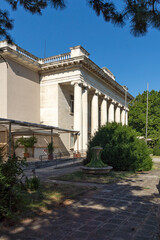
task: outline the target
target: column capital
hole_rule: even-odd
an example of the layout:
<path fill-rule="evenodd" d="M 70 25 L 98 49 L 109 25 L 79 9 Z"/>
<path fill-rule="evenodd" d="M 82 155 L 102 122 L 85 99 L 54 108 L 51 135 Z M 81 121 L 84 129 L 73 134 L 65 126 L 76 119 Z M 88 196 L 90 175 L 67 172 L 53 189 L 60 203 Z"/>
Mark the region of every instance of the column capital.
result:
<path fill-rule="evenodd" d="M 94 95 L 100 96 L 102 93 L 98 90 L 96 89 L 94 93 Z"/>
<path fill-rule="evenodd" d="M 84 89 L 90 89 L 91 87 L 88 83 L 84 82 L 82 82 L 82 85 Z"/>
<path fill-rule="evenodd" d="M 76 81 L 72 81 L 71 84 L 73 86 L 78 85 L 82 85 L 84 83 L 80 80 Z"/>
<path fill-rule="evenodd" d="M 117 101 L 113 99 L 112 102 L 112 104 L 117 105 L 118 105 L 118 102 Z"/>
<path fill-rule="evenodd" d="M 107 95 L 103 95 L 102 98 L 103 99 L 107 101 L 110 99 Z"/>
<path fill-rule="evenodd" d="M 122 104 L 119 104 L 119 106 L 123 111 L 124 107 Z"/>

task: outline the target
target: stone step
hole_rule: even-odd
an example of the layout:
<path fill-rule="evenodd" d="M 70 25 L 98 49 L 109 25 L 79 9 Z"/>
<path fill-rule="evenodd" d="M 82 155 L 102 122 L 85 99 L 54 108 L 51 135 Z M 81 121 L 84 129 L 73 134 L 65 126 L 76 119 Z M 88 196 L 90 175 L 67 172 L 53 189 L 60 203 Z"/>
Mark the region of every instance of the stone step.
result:
<path fill-rule="evenodd" d="M 26 170 L 30 170 L 35 169 L 44 168 L 52 166 L 55 166 L 55 168 L 59 168 L 64 166 L 65 167 L 69 165 L 72 166 L 76 166 L 78 164 L 82 163 L 83 159 L 81 158 L 82 159 L 76 158 L 78 159 L 69 158 L 71 159 L 63 159 L 49 160 L 41 161 L 31 162 L 27 162 L 27 166 L 23 169 Z"/>

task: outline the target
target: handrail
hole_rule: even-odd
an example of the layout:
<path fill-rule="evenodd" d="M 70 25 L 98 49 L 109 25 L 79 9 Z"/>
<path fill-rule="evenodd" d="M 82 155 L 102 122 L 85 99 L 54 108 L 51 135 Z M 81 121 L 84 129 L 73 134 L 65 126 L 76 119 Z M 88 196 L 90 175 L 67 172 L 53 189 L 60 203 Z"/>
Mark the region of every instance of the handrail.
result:
<path fill-rule="evenodd" d="M 37 62 L 39 59 L 39 58 L 30 53 L 16 45 L 16 51 L 26 57 L 30 58 L 32 60 Z"/>
<path fill-rule="evenodd" d="M 43 64 L 53 62 L 65 60 L 71 58 L 71 54 L 69 53 L 63 53 L 65 54 L 61 54 L 54 56 L 42 59 L 39 60 L 39 62 L 41 62 Z"/>

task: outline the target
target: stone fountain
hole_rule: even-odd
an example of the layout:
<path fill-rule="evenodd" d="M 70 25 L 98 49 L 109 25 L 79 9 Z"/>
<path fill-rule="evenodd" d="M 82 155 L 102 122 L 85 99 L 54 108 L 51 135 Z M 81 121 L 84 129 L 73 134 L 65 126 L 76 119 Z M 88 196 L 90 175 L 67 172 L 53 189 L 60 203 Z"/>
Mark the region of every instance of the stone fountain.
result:
<path fill-rule="evenodd" d="M 92 147 L 92 156 L 91 160 L 87 165 L 82 167 L 82 169 L 85 173 L 96 174 L 104 174 L 109 172 L 113 167 L 107 165 L 103 163 L 103 161 L 101 159 L 101 152 L 103 148 L 99 146 L 94 146 L 96 147 Z"/>

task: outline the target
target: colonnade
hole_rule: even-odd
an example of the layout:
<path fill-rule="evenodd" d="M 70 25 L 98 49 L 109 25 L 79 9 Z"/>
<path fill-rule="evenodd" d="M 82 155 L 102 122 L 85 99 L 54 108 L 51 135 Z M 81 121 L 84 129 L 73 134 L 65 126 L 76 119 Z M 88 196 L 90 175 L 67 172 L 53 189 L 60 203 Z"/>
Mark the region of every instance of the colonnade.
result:
<path fill-rule="evenodd" d="M 74 86 L 74 130 L 80 131 L 79 132 L 79 136 L 77 136 L 75 144 L 75 150 L 81 151 L 81 150 L 85 151 L 87 148 L 88 141 L 89 121 L 89 103 L 90 105 L 90 111 L 91 115 L 90 128 L 91 136 L 93 136 L 100 126 L 104 125 L 107 122 L 114 122 L 120 123 L 128 125 L 128 109 L 125 110 L 125 107 L 109 97 L 103 94 L 99 91 L 92 88 L 87 84 L 80 81 L 70 83 Z M 91 102 L 89 102 L 89 96 L 91 96 Z"/>

